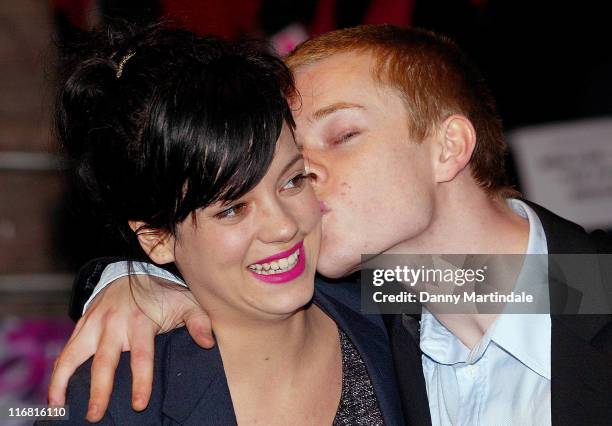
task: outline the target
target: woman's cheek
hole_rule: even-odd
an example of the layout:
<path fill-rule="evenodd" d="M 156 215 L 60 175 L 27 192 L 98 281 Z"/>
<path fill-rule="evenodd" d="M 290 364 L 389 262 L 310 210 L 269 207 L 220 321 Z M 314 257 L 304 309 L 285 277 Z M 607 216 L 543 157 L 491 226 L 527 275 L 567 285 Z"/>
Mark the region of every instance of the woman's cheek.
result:
<path fill-rule="evenodd" d="M 301 197 L 295 197 L 300 199 L 296 201 L 295 206 L 303 224 L 304 231 L 308 231 L 312 230 L 317 226 L 319 226 L 322 216 L 318 199 L 315 197 L 314 192 L 310 185 L 308 184 L 301 193 Z"/>
<path fill-rule="evenodd" d="M 249 235 L 251 231 L 248 226 L 243 226 L 246 225 L 241 223 L 235 225 L 220 227 L 224 229 L 217 229 L 211 237 L 207 244 L 210 253 L 216 258 L 219 265 L 242 265 L 247 257 L 249 246 L 251 239 Z"/>
<path fill-rule="evenodd" d="M 220 271 L 227 271 L 227 265 L 242 266 L 248 247 L 247 230 L 240 224 L 225 226 L 218 223 L 216 219 L 208 219 L 199 221 L 196 226 L 189 225 L 182 229 L 181 235 L 176 248 L 177 258 L 177 266 L 186 268 L 192 274 L 197 275 L 200 279 L 205 278 L 209 275 L 217 276 Z"/>

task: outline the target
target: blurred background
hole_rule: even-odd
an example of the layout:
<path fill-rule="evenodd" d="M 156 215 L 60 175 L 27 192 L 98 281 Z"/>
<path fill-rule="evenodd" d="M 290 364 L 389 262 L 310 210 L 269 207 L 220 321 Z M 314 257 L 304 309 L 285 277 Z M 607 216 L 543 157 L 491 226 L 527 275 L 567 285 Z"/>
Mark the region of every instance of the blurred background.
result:
<path fill-rule="evenodd" d="M 366 23 L 388 23 L 432 29 L 456 40 L 482 69 L 496 97 L 512 151 L 508 163 L 515 183 L 529 198 L 588 228 L 612 228 L 612 55 L 610 31 L 602 2 L 552 2 L 481 0 L 122 0 L 1 0 L 0 15 L 0 406 L 45 402 L 46 380 L 53 360 L 74 325 L 67 318 L 69 292 L 76 269 L 91 257 L 116 253 L 116 242 L 109 240 L 71 198 L 71 186 L 51 131 L 57 41 L 68 42 L 74 35 L 115 18 L 144 22 L 166 17 L 200 34 L 213 33 L 231 39 L 254 37 L 269 39 L 280 54 L 285 54 L 305 38 L 337 28 Z"/>

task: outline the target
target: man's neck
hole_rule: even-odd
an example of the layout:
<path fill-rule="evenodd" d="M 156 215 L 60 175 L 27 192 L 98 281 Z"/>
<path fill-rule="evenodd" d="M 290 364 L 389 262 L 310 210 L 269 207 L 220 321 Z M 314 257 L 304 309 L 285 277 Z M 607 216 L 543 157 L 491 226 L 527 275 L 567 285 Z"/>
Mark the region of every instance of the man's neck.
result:
<path fill-rule="evenodd" d="M 401 253 L 447 254 L 526 254 L 529 237 L 529 223 L 511 209 L 503 199 L 491 197 L 476 185 L 458 185 L 447 191 L 441 191 L 436 202 L 435 216 L 429 227 L 420 237 L 398 245 L 390 252 Z M 466 346 L 471 349 L 476 345 L 497 317 L 497 314 L 444 314 L 436 313 L 436 318 Z"/>
<path fill-rule="evenodd" d="M 476 185 L 465 185 L 454 191 L 441 191 L 435 202 L 434 216 L 430 222 L 428 228 L 417 237 L 401 243 L 386 253 L 454 254 L 522 254 L 526 252 L 529 236 L 529 222 L 514 212 L 508 205 L 505 199 L 491 197 Z"/>

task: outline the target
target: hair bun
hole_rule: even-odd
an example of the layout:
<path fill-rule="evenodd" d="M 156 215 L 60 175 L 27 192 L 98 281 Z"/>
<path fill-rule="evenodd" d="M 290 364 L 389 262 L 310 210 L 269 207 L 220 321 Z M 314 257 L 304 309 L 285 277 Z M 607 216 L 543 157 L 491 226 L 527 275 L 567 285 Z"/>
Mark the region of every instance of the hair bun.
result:
<path fill-rule="evenodd" d="M 117 82 L 115 65 L 111 59 L 94 57 L 81 62 L 66 79 L 60 99 L 61 107 L 58 112 L 62 116 L 56 121 L 62 125 L 57 129 L 60 133 L 59 138 L 63 141 L 68 154 L 76 158 L 80 157 L 88 149 L 89 145 L 95 142 L 91 129 L 102 129 L 110 124 L 105 122 L 113 108 L 117 95 Z M 71 142 L 68 146 L 66 142 Z"/>

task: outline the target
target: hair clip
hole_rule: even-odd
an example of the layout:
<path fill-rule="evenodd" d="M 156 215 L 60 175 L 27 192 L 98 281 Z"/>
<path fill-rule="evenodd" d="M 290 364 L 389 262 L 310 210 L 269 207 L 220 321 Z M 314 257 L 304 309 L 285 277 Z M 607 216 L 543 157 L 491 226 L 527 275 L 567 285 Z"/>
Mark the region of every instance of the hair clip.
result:
<path fill-rule="evenodd" d="M 135 52 L 131 51 L 133 52 L 128 52 L 121 60 L 118 64 L 117 67 L 116 78 L 119 79 L 123 73 L 123 69 L 128 60 L 134 56 Z"/>

